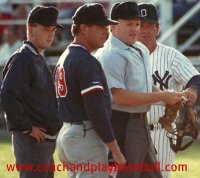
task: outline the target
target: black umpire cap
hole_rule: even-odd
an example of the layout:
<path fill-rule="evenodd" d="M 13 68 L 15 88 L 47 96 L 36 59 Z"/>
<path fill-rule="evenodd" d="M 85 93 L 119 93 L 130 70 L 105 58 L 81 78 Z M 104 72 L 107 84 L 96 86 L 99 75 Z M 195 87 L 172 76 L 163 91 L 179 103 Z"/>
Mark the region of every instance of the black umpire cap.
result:
<path fill-rule="evenodd" d="M 90 4 L 86 4 L 82 6 L 79 7 L 76 11 L 73 17 L 72 17 L 74 25 L 75 24 L 90 24 L 106 26 L 109 25 L 113 25 L 118 24 L 118 22 L 108 19 L 108 18 L 105 13 L 104 8 L 101 4 L 97 3 L 92 3 Z"/>
<path fill-rule="evenodd" d="M 47 27 L 51 26 L 55 26 L 61 29 L 63 29 L 63 26 L 57 23 L 58 13 L 58 12 L 57 8 L 56 8 L 52 6 L 47 6 L 49 7 L 39 5 L 35 7 L 30 11 L 30 12 L 28 16 L 27 22 L 28 24 L 37 23 L 43 26 L 47 26 Z"/>
<path fill-rule="evenodd" d="M 158 20 L 158 14 L 157 10 L 155 6 L 151 4 L 147 4 L 143 3 L 144 4 L 139 4 L 138 6 L 142 17 L 141 18 L 142 21 L 147 21 L 149 22 L 158 24 L 159 23 Z"/>
<path fill-rule="evenodd" d="M 140 14 L 139 11 L 138 6 L 135 2 L 131 1 L 127 1 L 127 2 L 118 3 L 114 4 L 114 5 L 111 9 L 110 16 L 112 20 L 116 20 L 120 19 L 129 20 L 136 18 L 140 18 Z"/>

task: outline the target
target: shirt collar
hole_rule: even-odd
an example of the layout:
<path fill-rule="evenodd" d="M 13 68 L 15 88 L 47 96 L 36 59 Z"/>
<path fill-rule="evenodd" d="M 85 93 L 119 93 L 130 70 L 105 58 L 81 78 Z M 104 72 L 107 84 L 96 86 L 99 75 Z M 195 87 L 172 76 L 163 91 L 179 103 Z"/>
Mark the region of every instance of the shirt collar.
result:
<path fill-rule="evenodd" d="M 115 45 L 117 48 L 125 50 L 125 49 L 129 49 L 131 47 L 127 45 L 113 35 L 111 34 L 110 33 L 109 38 L 108 40 L 112 42 L 111 43 Z"/>
<path fill-rule="evenodd" d="M 24 41 L 23 44 L 24 42 L 23 46 L 25 46 L 30 50 L 32 50 L 30 51 L 36 55 L 40 55 L 40 54 L 35 46 L 29 41 Z"/>
<path fill-rule="evenodd" d="M 71 47 L 80 47 L 86 50 L 87 51 L 88 51 L 85 47 L 79 44 L 76 44 L 72 43 L 68 46 Z"/>

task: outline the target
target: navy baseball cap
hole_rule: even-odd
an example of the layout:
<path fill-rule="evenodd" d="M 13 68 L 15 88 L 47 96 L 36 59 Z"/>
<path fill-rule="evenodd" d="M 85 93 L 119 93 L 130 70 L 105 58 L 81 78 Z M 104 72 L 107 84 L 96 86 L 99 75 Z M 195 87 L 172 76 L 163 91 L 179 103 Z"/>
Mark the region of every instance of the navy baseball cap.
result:
<path fill-rule="evenodd" d="M 131 1 L 127 1 L 127 2 L 118 3 L 114 4 L 114 5 L 111 9 L 110 16 L 112 20 L 116 20 L 120 19 L 129 20 L 136 18 L 140 18 L 140 14 L 139 11 L 138 6 L 135 2 Z"/>
<path fill-rule="evenodd" d="M 79 7 L 76 11 L 73 17 L 72 17 L 74 25 L 75 24 L 91 24 L 105 26 L 110 25 L 114 25 L 118 24 L 118 22 L 108 19 L 108 18 L 105 13 L 104 8 L 101 4 L 97 3 L 92 3 L 90 4 L 86 4 L 82 6 Z"/>
<path fill-rule="evenodd" d="M 147 21 L 149 22 L 158 24 L 159 23 L 158 20 L 158 12 L 155 6 L 151 4 L 147 4 L 143 3 L 144 4 L 139 4 L 138 6 L 140 11 L 141 17 L 142 15 L 141 20 L 143 21 Z"/>
<path fill-rule="evenodd" d="M 55 26 L 61 29 L 63 29 L 63 26 L 57 23 L 58 14 L 58 10 L 55 7 L 51 6 L 45 7 L 47 6 L 43 6 L 37 5 L 39 6 L 34 7 L 30 12 L 28 16 L 27 21 L 28 24 L 37 23 L 43 26 L 49 27 L 50 26 Z"/>

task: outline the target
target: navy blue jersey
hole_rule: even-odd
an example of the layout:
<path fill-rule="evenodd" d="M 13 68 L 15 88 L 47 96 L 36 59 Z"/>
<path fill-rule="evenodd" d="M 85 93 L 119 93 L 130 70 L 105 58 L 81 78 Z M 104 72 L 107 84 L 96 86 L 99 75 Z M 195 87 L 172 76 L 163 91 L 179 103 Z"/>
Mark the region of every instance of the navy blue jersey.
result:
<path fill-rule="evenodd" d="M 56 67 L 55 76 L 56 92 L 59 103 L 59 111 L 61 118 L 62 122 L 73 122 L 87 120 L 91 121 L 95 129 L 100 136 L 104 142 L 114 141 L 114 138 L 110 121 L 111 113 L 111 101 L 107 84 L 102 68 L 100 64 L 83 46 L 71 44 L 65 51 L 60 58 Z"/>

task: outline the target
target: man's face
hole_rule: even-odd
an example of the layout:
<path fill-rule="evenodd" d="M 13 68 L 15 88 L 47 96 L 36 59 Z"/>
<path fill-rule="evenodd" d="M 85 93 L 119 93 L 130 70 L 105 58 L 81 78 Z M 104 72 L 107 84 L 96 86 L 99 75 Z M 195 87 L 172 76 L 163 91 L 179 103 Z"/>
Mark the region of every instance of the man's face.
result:
<path fill-rule="evenodd" d="M 86 31 L 85 36 L 88 42 L 88 44 L 92 50 L 93 50 L 103 47 L 104 43 L 107 40 L 108 36 L 108 26 L 91 25 L 86 27 L 87 28 Z"/>
<path fill-rule="evenodd" d="M 148 49 L 150 45 L 154 43 L 155 45 L 157 37 L 159 33 L 159 25 L 155 23 L 143 21 L 141 21 L 140 32 L 138 40 L 148 47 Z"/>
<path fill-rule="evenodd" d="M 40 51 L 44 49 L 50 48 L 54 39 L 55 33 L 57 28 L 54 26 L 47 27 L 37 24 L 36 24 L 32 26 L 31 24 L 30 28 L 30 32 L 29 30 L 31 36 L 31 40 L 33 43 L 38 49 Z"/>
<path fill-rule="evenodd" d="M 137 18 L 130 20 L 126 20 L 120 19 L 118 20 L 119 24 L 114 26 L 112 26 L 112 31 L 113 35 L 123 42 L 128 45 L 132 45 L 137 40 L 140 30 L 140 19 L 138 18 Z"/>
<path fill-rule="evenodd" d="M 6 29 L 4 32 L 4 37 L 3 35 L 5 42 L 7 42 L 10 46 L 14 44 L 18 37 L 17 38 L 17 34 L 16 34 L 10 29 Z"/>

